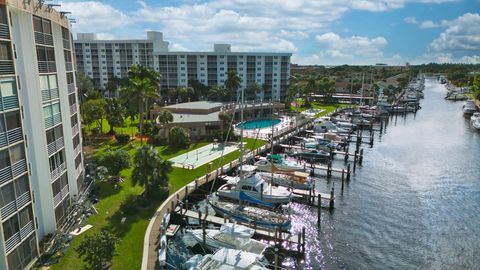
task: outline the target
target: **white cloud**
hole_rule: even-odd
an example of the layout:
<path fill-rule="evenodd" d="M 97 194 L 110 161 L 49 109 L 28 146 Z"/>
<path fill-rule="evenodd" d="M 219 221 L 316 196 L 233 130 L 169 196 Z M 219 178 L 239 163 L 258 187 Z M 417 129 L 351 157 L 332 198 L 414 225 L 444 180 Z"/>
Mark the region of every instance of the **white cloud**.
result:
<path fill-rule="evenodd" d="M 84 2 L 58 2 L 62 6 L 62 10 L 66 10 L 72 13 L 72 17 L 74 17 L 77 22 L 74 26 L 75 32 L 94 32 L 96 33 L 109 31 L 123 27 L 131 23 L 132 19 L 129 16 L 110 5 L 95 1 L 88 1 Z"/>
<path fill-rule="evenodd" d="M 448 26 L 446 30 L 440 34 L 441 35 L 429 44 L 429 49 L 436 52 L 469 51 L 476 52 L 480 51 L 480 15 L 477 13 L 467 13 L 450 22 L 444 22 Z"/>
<path fill-rule="evenodd" d="M 480 64 L 480 55 L 474 55 L 470 56 L 464 56 L 460 58 L 460 62 L 462 63 L 473 64 Z"/>
<path fill-rule="evenodd" d="M 425 29 L 430 28 L 434 28 L 439 27 L 439 25 L 434 23 L 433 21 L 429 20 L 425 21 L 424 21 L 420 24 L 420 28 Z"/>
<path fill-rule="evenodd" d="M 408 17 L 405 17 L 404 20 L 406 23 L 413 24 L 417 24 L 418 22 L 416 19 L 416 17 L 412 16 Z"/>
<path fill-rule="evenodd" d="M 337 33 L 329 32 L 322 35 L 317 35 L 316 39 L 320 44 L 322 49 L 322 54 L 331 58 L 349 59 L 353 59 L 357 57 L 368 58 L 373 57 L 378 58 L 383 56 L 383 52 L 382 50 L 388 43 L 386 39 L 382 36 L 371 38 L 362 36 L 340 37 Z"/>

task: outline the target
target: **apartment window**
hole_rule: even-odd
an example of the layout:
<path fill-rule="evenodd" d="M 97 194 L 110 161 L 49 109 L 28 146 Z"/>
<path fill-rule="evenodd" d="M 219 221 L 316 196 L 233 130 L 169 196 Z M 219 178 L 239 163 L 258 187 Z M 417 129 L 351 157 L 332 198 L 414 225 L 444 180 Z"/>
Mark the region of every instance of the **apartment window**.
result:
<path fill-rule="evenodd" d="M 25 153 L 23 144 L 20 144 L 10 148 L 10 156 L 11 164 L 14 164 L 20 161 L 25 159 Z"/>
<path fill-rule="evenodd" d="M 224 65 L 224 62 L 220 62 L 220 65 Z"/>
<path fill-rule="evenodd" d="M 47 131 L 46 132 L 47 144 L 49 144 L 56 141 L 58 139 L 64 136 L 63 135 L 62 125 L 60 125 Z"/>
<path fill-rule="evenodd" d="M 80 138 L 78 133 L 73 139 L 73 147 L 75 150 L 80 143 Z"/>
<path fill-rule="evenodd" d="M 75 115 L 71 117 L 71 127 L 73 127 L 78 123 L 78 119 L 76 115 Z"/>
<path fill-rule="evenodd" d="M 12 60 L 12 56 L 10 43 L 2 41 L 1 43 L 0 41 L 0 60 L 7 61 Z"/>
<path fill-rule="evenodd" d="M 179 62 L 183 65 L 186 63 L 183 61 Z"/>
<path fill-rule="evenodd" d="M 2 24 L 6 24 L 7 26 L 8 22 L 7 15 L 5 6 L 1 6 L 0 9 L 0 23 Z"/>
<path fill-rule="evenodd" d="M 245 69 L 243 68 L 239 68 L 239 71 L 243 71 Z"/>
<path fill-rule="evenodd" d="M 261 77 L 261 73 L 257 73 L 257 76 L 260 77 Z"/>
<path fill-rule="evenodd" d="M 21 127 L 21 122 L 19 110 L 15 112 L 10 112 L 6 114 L 5 115 L 5 119 L 6 129 L 7 131 L 19 128 Z M 3 118 L 4 117 L 0 118 L 0 123 L 1 121 L 3 125 Z M 4 130 L 0 131 L 3 132 L 3 131 Z M 0 129 L 2 128 L 1 126 Z"/>
<path fill-rule="evenodd" d="M 34 31 L 43 33 L 47 34 L 51 34 L 52 33 L 51 28 L 51 24 L 50 20 L 45 19 L 37 16 L 33 16 Z"/>
<path fill-rule="evenodd" d="M 56 169 L 62 164 L 64 163 L 64 150 L 61 151 L 55 154 L 51 157 L 49 158 L 50 172 L 54 171 Z"/>
<path fill-rule="evenodd" d="M 37 54 L 37 60 L 40 61 L 55 61 L 55 59 L 54 48 L 50 47 L 38 46 L 36 46 Z"/>
<path fill-rule="evenodd" d="M 220 67 L 220 71 L 223 71 L 225 69 L 222 67 Z"/>
<path fill-rule="evenodd" d="M 64 187 L 69 184 L 68 183 L 67 173 L 64 173 L 61 177 L 52 184 L 52 188 L 53 194 L 54 196 L 58 194 L 62 189 Z"/>
<path fill-rule="evenodd" d="M 0 188 L 0 209 L 7 205 L 13 201 L 15 200 L 15 195 L 13 182 L 8 184 Z"/>
<path fill-rule="evenodd" d="M 225 57 L 222 55 L 219 57 L 222 59 Z"/>
<path fill-rule="evenodd" d="M 14 181 L 15 193 L 16 191 L 17 196 L 19 196 L 25 193 L 30 191 L 29 183 L 28 181 L 28 177 L 25 175 L 22 176 Z"/>
<path fill-rule="evenodd" d="M 201 67 L 200 70 L 203 71 L 206 69 L 203 67 Z"/>
<path fill-rule="evenodd" d="M 4 239 L 7 240 L 20 230 L 19 225 L 18 217 L 15 215 L 8 220 L 3 223 Z"/>

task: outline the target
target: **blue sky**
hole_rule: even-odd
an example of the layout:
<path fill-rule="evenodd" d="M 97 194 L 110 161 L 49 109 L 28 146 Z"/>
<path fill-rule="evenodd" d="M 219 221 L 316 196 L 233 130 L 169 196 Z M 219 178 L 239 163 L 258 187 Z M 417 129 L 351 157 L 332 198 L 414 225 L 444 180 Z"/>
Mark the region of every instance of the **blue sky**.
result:
<path fill-rule="evenodd" d="M 273 51 L 293 53 L 292 63 L 329 65 L 344 64 L 368 64 L 383 63 L 394 64 L 440 62 L 480 63 L 480 0 L 337 0 L 333 1 L 319 0 L 169 0 L 155 1 L 151 0 L 137 1 L 118 0 L 88 1 L 62 0 L 60 10 L 71 11 L 71 17 L 78 21 L 73 26 L 74 32 L 93 32 L 106 39 L 120 38 L 124 39 L 145 38 L 147 30 L 163 31 L 172 51 L 193 50 L 207 51 L 212 49 L 214 43 L 231 43 L 234 51 Z"/>

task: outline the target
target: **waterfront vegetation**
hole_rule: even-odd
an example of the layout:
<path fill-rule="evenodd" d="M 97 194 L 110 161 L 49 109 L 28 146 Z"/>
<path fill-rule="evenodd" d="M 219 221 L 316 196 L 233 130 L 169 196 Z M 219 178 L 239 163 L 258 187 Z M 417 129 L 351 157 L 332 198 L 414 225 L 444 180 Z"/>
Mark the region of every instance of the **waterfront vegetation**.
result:
<path fill-rule="evenodd" d="M 117 235 L 120 239 L 110 269 L 115 270 L 140 269 L 142 257 L 144 236 L 149 220 L 166 197 L 166 193 L 157 191 L 142 205 L 138 206 L 131 214 L 122 213 L 121 205 L 133 196 L 137 198 L 141 195 L 144 189 L 137 185 L 132 185 L 132 168 L 121 170 L 120 175 L 124 180 L 116 185 L 108 182 L 101 182 L 97 184 L 97 195 L 100 200 L 95 206 L 99 214 L 92 215 L 86 223 L 93 226 L 90 230 L 73 239 L 69 248 L 64 256 L 60 258 L 59 262 L 51 267 L 52 270 L 68 270 L 81 269 L 85 264 L 77 255 L 74 249 L 78 246 L 84 237 L 97 233 L 105 229 Z M 169 179 L 169 191 L 171 194 L 195 179 L 206 174 L 210 165 L 206 164 L 193 170 L 182 169 L 174 167 L 168 175 Z M 121 149 L 128 151 L 132 160 L 140 142 L 135 141 L 125 145 L 119 145 L 112 139 L 96 145 L 95 153 Z M 211 142 L 192 143 L 187 149 L 176 149 L 165 145 L 155 147 L 162 159 L 168 159 L 206 145 Z M 247 149 L 252 150 L 265 145 L 265 141 L 250 139 L 245 139 Z M 227 164 L 239 157 L 239 150 L 224 156 L 222 165 Z M 220 158 L 212 162 L 212 170 L 218 168 Z M 122 224 L 121 219 L 126 216 L 126 221 Z"/>

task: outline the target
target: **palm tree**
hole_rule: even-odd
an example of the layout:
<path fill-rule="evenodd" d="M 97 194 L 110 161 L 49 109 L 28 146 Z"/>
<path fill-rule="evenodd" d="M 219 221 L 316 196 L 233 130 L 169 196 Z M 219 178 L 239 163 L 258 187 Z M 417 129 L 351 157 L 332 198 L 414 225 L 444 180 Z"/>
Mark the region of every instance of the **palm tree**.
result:
<path fill-rule="evenodd" d="M 307 84 L 305 88 L 306 93 L 307 97 L 307 103 L 310 104 L 311 95 L 317 91 L 317 87 L 318 87 L 316 79 L 314 76 L 310 76 L 308 79 Z"/>
<path fill-rule="evenodd" d="M 209 100 L 210 99 L 212 99 L 217 101 L 221 101 L 228 95 L 227 91 L 224 87 L 216 85 L 212 87 L 208 93 Z"/>
<path fill-rule="evenodd" d="M 237 90 L 240 88 L 242 80 L 235 70 L 229 70 L 227 73 L 227 78 L 225 82 L 225 87 L 228 91 L 228 93 L 230 97 L 230 101 L 231 101 L 233 100 L 233 96 L 235 96 Z"/>
<path fill-rule="evenodd" d="M 134 77 L 129 79 L 129 86 L 122 89 L 121 92 L 122 99 L 131 104 L 137 104 L 140 115 L 140 123 L 139 127 L 141 144 L 143 143 L 143 132 L 144 112 L 146 107 L 147 102 L 157 99 L 160 97 L 156 90 L 156 88 L 149 78 L 142 79 L 138 77 Z"/>
<path fill-rule="evenodd" d="M 153 147 L 147 145 L 143 145 L 138 148 L 134 156 L 134 167 L 132 173 L 132 185 L 136 185 L 138 184 L 145 187 L 145 194 L 149 195 L 150 187 L 165 187 L 168 182 L 168 173 L 172 171 L 172 164 L 169 160 L 164 160 Z"/>

